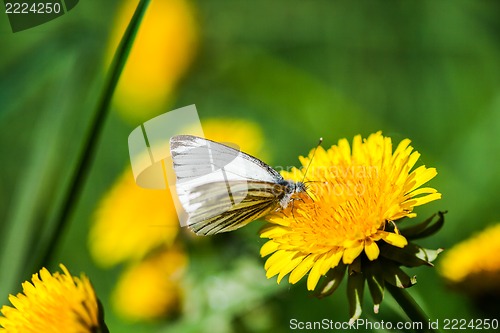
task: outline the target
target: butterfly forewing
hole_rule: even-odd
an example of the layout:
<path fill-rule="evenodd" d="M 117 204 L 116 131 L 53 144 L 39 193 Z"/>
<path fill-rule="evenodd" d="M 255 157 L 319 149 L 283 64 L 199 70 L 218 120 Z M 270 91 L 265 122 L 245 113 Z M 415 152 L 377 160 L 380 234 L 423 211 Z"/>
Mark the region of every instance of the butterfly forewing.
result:
<path fill-rule="evenodd" d="M 170 141 L 170 144 L 174 167 L 178 182 L 182 182 L 190 179 L 207 176 L 215 171 L 224 169 L 228 180 L 235 180 L 250 179 L 262 181 L 275 182 L 283 179 L 279 173 L 260 160 L 245 153 L 228 146 L 210 140 L 188 135 L 181 135 L 173 137 Z"/>

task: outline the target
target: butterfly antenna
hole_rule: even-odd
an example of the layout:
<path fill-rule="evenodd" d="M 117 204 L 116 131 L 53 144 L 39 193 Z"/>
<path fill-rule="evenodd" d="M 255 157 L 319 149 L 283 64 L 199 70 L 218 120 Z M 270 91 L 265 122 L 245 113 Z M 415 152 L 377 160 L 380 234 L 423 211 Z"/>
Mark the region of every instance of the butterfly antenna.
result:
<path fill-rule="evenodd" d="M 307 173 L 310 167 L 317 150 L 320 145 L 321 145 L 323 140 L 322 136 L 319 140 L 319 141 L 313 152 L 313 153 L 309 162 L 304 173 L 304 176 L 302 182 L 304 183 Z"/>

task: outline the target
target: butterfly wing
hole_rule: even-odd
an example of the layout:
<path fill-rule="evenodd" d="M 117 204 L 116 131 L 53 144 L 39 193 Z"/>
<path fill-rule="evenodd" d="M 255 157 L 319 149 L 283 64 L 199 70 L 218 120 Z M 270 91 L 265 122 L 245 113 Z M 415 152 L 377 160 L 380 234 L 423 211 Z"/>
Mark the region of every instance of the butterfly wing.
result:
<path fill-rule="evenodd" d="M 215 182 L 202 185 L 197 187 L 183 199 L 188 203 L 185 207 L 189 215 L 188 225 L 197 235 L 208 235 L 235 230 L 249 223 L 274 211 L 280 207 L 278 198 L 283 195 L 285 190 L 283 186 L 272 183 L 251 181 L 233 181 L 229 185 L 225 182 Z"/>
<path fill-rule="evenodd" d="M 179 200 L 189 216 L 187 224 L 198 234 L 207 235 L 234 230 L 277 209 L 280 199 L 285 189 L 280 183 L 284 180 L 279 173 L 263 162 L 256 158 L 230 147 L 210 140 L 188 135 L 174 136 L 170 141 L 170 145 L 174 167 L 177 178 L 176 187 Z"/>
<path fill-rule="evenodd" d="M 189 135 L 179 135 L 171 138 L 170 143 L 170 148 L 174 164 L 174 168 L 177 178 L 177 182 L 191 181 L 195 179 L 199 179 L 200 185 L 210 181 L 210 176 L 215 177 L 214 173 L 223 169 L 226 176 L 227 180 L 250 180 L 272 182 L 278 182 L 283 180 L 282 176 L 275 170 L 265 163 L 258 159 L 245 153 L 228 146 L 206 139 Z"/>

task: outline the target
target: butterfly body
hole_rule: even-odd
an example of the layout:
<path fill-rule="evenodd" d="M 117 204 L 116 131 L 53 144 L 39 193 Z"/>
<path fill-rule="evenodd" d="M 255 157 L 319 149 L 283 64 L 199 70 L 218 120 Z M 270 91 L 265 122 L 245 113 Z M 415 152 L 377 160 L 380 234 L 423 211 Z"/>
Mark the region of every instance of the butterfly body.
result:
<path fill-rule="evenodd" d="M 179 200 L 189 216 L 187 224 L 197 235 L 208 235 L 235 230 L 255 220 L 271 213 L 286 209 L 298 193 L 307 191 L 304 183 L 285 180 L 277 171 L 258 159 L 226 145 L 202 138 L 188 135 L 181 135 L 171 138 L 170 143 L 174 169 L 177 178 L 176 189 Z"/>
<path fill-rule="evenodd" d="M 280 198 L 280 204 L 282 209 L 286 209 L 291 201 L 293 201 L 293 197 L 296 193 L 305 192 L 306 192 L 306 187 L 304 183 L 302 182 L 296 182 L 288 180 L 283 179 L 283 180 L 279 182 L 279 185 L 285 188 L 285 191 L 284 195 Z"/>

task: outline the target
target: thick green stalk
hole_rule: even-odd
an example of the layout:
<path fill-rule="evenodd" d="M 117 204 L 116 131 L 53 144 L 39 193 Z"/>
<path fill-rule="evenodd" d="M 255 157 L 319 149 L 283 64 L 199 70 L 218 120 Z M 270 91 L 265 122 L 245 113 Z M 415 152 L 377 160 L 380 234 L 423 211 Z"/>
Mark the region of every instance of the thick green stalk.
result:
<path fill-rule="evenodd" d="M 45 249 L 42 249 L 42 255 L 40 260 L 36 262 L 33 271 L 37 271 L 40 267 L 45 266 L 50 262 L 54 254 L 58 241 L 70 219 L 72 213 L 77 203 L 80 194 L 88 174 L 95 151 L 102 131 L 112 98 L 115 89 L 126 62 L 142 19 L 151 0 L 141 0 L 137 7 L 133 16 L 115 53 L 108 76 L 97 106 L 87 135 L 78 158 L 74 173 L 71 178 L 70 184 L 60 209 L 57 215 L 54 230 L 47 244 Z"/>

